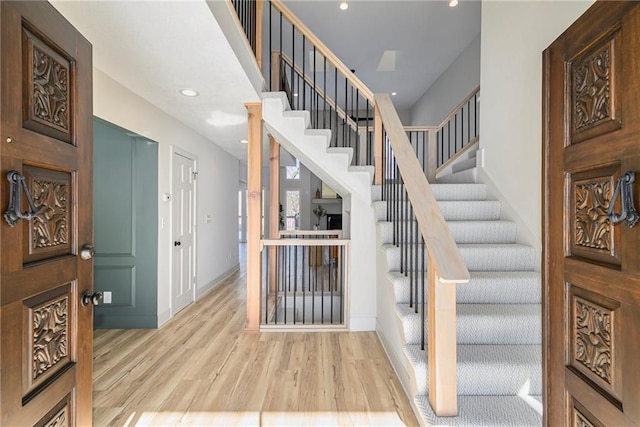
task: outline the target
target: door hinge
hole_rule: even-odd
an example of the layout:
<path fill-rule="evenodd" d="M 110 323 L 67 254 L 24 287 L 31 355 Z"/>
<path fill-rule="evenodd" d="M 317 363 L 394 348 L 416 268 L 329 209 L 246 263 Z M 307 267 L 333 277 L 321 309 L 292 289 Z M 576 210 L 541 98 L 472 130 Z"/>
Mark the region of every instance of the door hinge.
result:
<path fill-rule="evenodd" d="M 193 171 L 195 172 L 192 172 L 193 178 L 195 181 L 197 178 L 198 173 L 197 171 Z"/>

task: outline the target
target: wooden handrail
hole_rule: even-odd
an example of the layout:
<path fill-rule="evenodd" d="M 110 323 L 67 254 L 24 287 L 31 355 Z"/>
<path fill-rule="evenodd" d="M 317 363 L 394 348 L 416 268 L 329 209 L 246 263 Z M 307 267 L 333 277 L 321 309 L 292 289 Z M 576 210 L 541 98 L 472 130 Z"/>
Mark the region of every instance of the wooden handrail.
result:
<path fill-rule="evenodd" d="M 446 123 L 452 119 L 465 104 L 479 92 L 480 88 L 480 86 L 478 86 L 462 101 L 456 106 L 442 122 L 438 125 L 438 129 L 442 128 Z"/>
<path fill-rule="evenodd" d="M 314 84 L 313 80 L 309 76 L 308 74 L 305 74 L 301 68 L 293 63 L 292 59 L 282 52 L 273 52 L 272 55 L 278 55 L 284 63 L 293 68 L 295 73 L 299 76 L 304 76 L 304 82 L 314 88 L 314 90 L 326 103 L 328 105 L 335 110 L 340 118 L 347 123 L 355 132 L 359 132 L 359 128 L 357 124 L 341 107 L 337 106 L 335 101 L 331 97 L 326 97 L 324 92 L 321 88 Z M 282 69 L 281 71 L 286 75 Z M 272 68 L 273 66 L 273 60 L 272 62 Z"/>
<path fill-rule="evenodd" d="M 411 202 L 413 206 L 422 236 L 444 283 L 464 283 L 469 281 L 469 274 L 463 260 L 441 212 L 420 165 L 389 96 L 385 94 L 376 94 L 375 98 L 385 130 L 390 139 L 393 150 Z"/>
<path fill-rule="evenodd" d="M 367 99 L 373 104 L 374 100 L 373 92 L 328 48 L 292 11 L 279 0 L 271 0 L 271 4 L 294 26 L 300 31 L 310 43 L 316 47 L 316 51 L 323 55 L 331 65 L 349 80 L 350 84 L 359 90 L 363 97 Z"/>
<path fill-rule="evenodd" d="M 262 249 L 266 246 L 346 246 L 350 245 L 350 239 L 263 239 L 261 242 Z"/>
<path fill-rule="evenodd" d="M 341 238 L 343 233 L 342 230 L 279 230 L 279 237 L 288 236 L 293 236 L 291 235 L 300 236 L 337 236 Z"/>
<path fill-rule="evenodd" d="M 389 96 L 385 94 L 375 96 L 375 107 L 379 114 L 389 140 L 402 181 L 427 250 L 428 267 L 427 272 L 427 332 L 429 400 L 435 414 L 439 416 L 457 416 L 457 382 L 456 305 L 456 284 L 469 282 L 470 276 L 458 248 L 451 235 L 435 198 Z M 436 132 L 432 129 L 430 135 Z"/>
<path fill-rule="evenodd" d="M 441 165 L 434 170 L 436 175 L 450 165 L 479 142 L 479 136 L 473 139 Z"/>

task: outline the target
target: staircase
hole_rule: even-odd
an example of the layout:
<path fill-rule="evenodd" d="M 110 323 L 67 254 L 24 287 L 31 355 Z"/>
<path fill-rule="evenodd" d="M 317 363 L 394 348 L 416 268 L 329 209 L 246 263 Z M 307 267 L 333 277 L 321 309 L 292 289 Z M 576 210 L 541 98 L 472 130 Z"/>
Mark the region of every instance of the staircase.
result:
<path fill-rule="evenodd" d="M 384 295 L 379 294 L 378 312 L 385 312 L 384 304 L 393 305 L 385 311 L 394 313 L 397 327 L 379 332 L 391 359 L 406 366 L 406 376 L 395 366 L 409 396 L 414 397 L 414 407 L 425 425 L 452 426 L 541 426 L 542 403 L 541 356 L 541 288 L 540 274 L 534 271 L 536 254 L 533 247 L 516 243 L 516 227 L 514 223 L 500 219 L 501 202 L 486 199 L 486 187 L 481 183 L 441 183 L 430 185 L 471 275 L 470 283 L 457 285 L 458 400 L 459 416 L 449 418 L 438 418 L 432 413 L 427 396 L 427 352 L 421 349 L 421 314 L 409 305 L 410 299 L 408 278 L 400 272 L 400 248 L 392 244 L 393 225 L 386 221 L 386 202 L 378 200 L 372 203 L 376 213 L 378 243 L 380 247 L 379 257 L 380 269 L 386 269 L 386 280 L 379 280 L 389 286 L 386 301 L 379 301 Z M 399 345 L 403 348 L 400 353 L 391 348 L 394 331 L 400 331 Z M 475 170 L 465 174 L 475 176 Z"/>

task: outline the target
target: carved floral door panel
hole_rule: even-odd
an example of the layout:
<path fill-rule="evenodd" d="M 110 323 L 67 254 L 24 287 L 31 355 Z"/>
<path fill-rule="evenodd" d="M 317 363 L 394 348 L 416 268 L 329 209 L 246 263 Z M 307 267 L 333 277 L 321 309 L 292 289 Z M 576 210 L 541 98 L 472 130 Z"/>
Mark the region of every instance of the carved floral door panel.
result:
<path fill-rule="evenodd" d="M 544 52 L 544 116 L 545 160 L 544 229 L 545 342 L 545 384 L 546 424 L 550 426 L 640 426 L 640 240 L 640 225 L 630 228 L 625 223 L 614 224 L 608 214 L 611 204 L 614 212 L 621 212 L 620 198 L 613 200 L 619 177 L 627 171 L 633 171 L 640 180 L 640 8 L 633 2 L 597 2 Z M 640 184 L 636 182 L 633 192 L 636 207 L 640 198 Z"/>
<path fill-rule="evenodd" d="M 18 425 L 55 426 L 90 425 L 92 421 L 92 307 L 81 305 L 80 298 L 85 291 L 91 292 L 93 283 L 92 260 L 81 260 L 79 253 L 81 246 L 92 243 L 92 78 L 91 45 L 47 2 L 4 2 L 0 3 L 2 72 L 1 81 L 2 96 L 0 153 L 1 207 L 3 213 L 7 209 L 9 198 L 8 172 L 14 170 L 22 175 L 35 209 L 32 219 L 22 219 L 12 227 L 2 218 L 0 228 L 1 372 L 0 384 L 2 397 L 0 425 Z M 28 210 L 24 200 L 20 211 Z"/>

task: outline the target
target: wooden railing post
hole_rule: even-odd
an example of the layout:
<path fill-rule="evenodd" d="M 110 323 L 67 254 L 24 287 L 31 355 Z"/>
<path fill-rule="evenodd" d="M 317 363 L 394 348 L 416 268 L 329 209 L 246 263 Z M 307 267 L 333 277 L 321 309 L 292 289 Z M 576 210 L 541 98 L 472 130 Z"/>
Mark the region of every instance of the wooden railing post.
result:
<path fill-rule="evenodd" d="M 457 416 L 457 365 L 456 320 L 456 283 L 442 283 L 430 252 L 428 252 L 428 288 L 427 292 L 428 298 L 427 306 L 428 340 L 428 381 L 429 387 L 428 394 L 430 403 L 434 412 L 438 416 Z"/>
<path fill-rule="evenodd" d="M 269 239 L 279 239 L 280 212 L 280 198 L 279 194 L 280 162 L 279 156 L 280 152 L 280 146 L 273 136 L 269 134 L 269 176 L 270 180 L 269 185 Z M 276 246 L 270 246 L 268 250 L 269 292 L 274 293 L 276 289 L 277 272 L 276 255 Z"/>
<path fill-rule="evenodd" d="M 262 37 L 263 15 L 263 0 L 256 0 L 255 23 L 255 49 L 254 53 L 258 64 L 259 69 L 262 70 Z"/>
<path fill-rule="evenodd" d="M 379 109 L 377 103 L 374 106 L 374 164 L 375 168 L 374 179 L 374 185 L 383 185 L 384 168 L 383 161 L 383 149 L 384 145 L 383 124 Z"/>
<path fill-rule="evenodd" d="M 281 53 L 278 51 L 272 51 L 271 54 L 271 82 L 270 91 L 274 92 L 276 91 L 280 91 L 280 78 L 281 70 L 280 72 L 281 62 L 280 57 Z"/>
<path fill-rule="evenodd" d="M 247 323 L 244 331 L 255 332 L 259 331 L 260 319 L 260 290 L 262 281 L 261 244 L 262 231 L 261 227 L 262 217 L 262 103 L 245 103 L 248 112 L 248 144 L 247 161 L 248 211 L 247 262 Z"/>
<path fill-rule="evenodd" d="M 427 160 L 427 178 L 430 183 L 435 183 L 437 166 L 437 129 L 431 129 L 428 131 Z"/>

